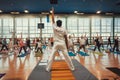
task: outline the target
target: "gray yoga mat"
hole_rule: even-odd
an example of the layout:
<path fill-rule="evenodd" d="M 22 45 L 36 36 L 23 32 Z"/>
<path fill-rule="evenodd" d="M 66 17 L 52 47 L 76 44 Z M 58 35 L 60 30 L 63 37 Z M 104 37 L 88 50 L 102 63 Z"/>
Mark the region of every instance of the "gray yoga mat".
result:
<path fill-rule="evenodd" d="M 91 73 L 83 66 L 76 60 L 72 60 L 75 67 L 75 71 L 71 71 L 73 75 L 75 78 L 75 80 L 99 80 Z M 29 77 L 28 80 L 51 80 L 51 72 L 46 72 L 45 67 L 46 69 L 46 62 L 47 61 L 38 63 L 36 67 L 34 68 Z"/>
<path fill-rule="evenodd" d="M 36 67 L 35 67 L 31 73 L 28 78 L 28 80 L 50 80 L 51 78 L 51 72 L 47 72 L 45 69 L 46 67 L 46 63 L 41 62 L 43 63 L 41 63 L 43 65 L 39 65 L 40 63 L 38 63 Z"/>
<path fill-rule="evenodd" d="M 99 80 L 91 73 L 83 66 L 76 60 L 72 60 L 75 67 L 75 71 L 71 71 L 73 74 L 75 78 L 75 80 Z"/>

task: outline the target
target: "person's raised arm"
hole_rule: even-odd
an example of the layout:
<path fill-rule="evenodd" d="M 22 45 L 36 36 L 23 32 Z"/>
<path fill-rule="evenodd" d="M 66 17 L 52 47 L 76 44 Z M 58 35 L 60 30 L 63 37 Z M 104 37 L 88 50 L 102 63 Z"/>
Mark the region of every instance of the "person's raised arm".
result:
<path fill-rule="evenodd" d="M 54 24 L 55 23 L 54 18 L 54 8 L 52 6 L 52 23 Z"/>

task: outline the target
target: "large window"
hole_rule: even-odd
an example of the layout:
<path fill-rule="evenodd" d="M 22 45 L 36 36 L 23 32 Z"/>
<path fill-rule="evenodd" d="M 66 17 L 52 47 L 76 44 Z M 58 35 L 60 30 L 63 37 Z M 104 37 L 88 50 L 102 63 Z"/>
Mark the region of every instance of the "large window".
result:
<path fill-rule="evenodd" d="M 115 22 L 114 31 L 115 34 L 113 35 L 117 36 L 115 35 L 120 36 L 120 18 L 115 18 Z"/>
<path fill-rule="evenodd" d="M 16 33 L 17 37 L 21 37 L 21 32 L 22 34 L 22 38 L 27 38 L 28 36 L 28 18 L 16 18 L 15 20 L 16 24 L 15 22 L 16 28 Z"/>
<path fill-rule="evenodd" d="M 106 39 L 107 41 L 108 36 L 113 36 L 111 35 L 112 33 L 112 25 L 113 19 L 111 18 L 101 18 L 101 35 L 105 41 Z"/>
<path fill-rule="evenodd" d="M 77 17 L 75 16 L 70 16 L 72 17 L 68 17 L 67 20 L 67 26 L 68 34 L 73 34 L 74 32 L 75 36 L 78 36 L 78 30 L 77 21 Z"/>
<path fill-rule="evenodd" d="M 30 38 L 39 37 L 40 35 L 40 30 L 38 28 L 38 23 L 40 23 L 40 18 L 36 18 L 32 17 L 34 18 L 29 18 L 29 28 Z"/>
<path fill-rule="evenodd" d="M 51 19 L 50 18 L 48 22 L 47 20 L 47 16 L 43 16 L 45 17 L 42 17 L 42 23 L 44 23 L 44 29 L 42 29 L 43 37 L 51 37 L 53 33 L 53 31 Z"/>
<path fill-rule="evenodd" d="M 79 18 L 78 21 L 78 28 L 79 32 L 78 30 L 79 36 L 82 35 L 84 36 L 85 34 L 88 38 L 90 35 L 90 19 L 88 18 Z"/>
<path fill-rule="evenodd" d="M 7 17 L 3 18 L 3 33 L 2 33 L 4 38 L 11 38 L 12 37 L 12 33 L 10 32 L 13 32 L 13 18 L 8 18 L 10 17 L 6 18 Z"/>
<path fill-rule="evenodd" d="M 116 35 L 120 37 L 120 18 L 119 16 L 114 18 L 115 17 L 109 16 L 105 16 L 97 15 L 93 16 L 79 15 L 61 15 L 57 14 L 56 16 L 55 14 L 55 21 L 60 20 L 62 20 L 62 27 L 66 29 L 69 32 L 67 33 L 73 35 L 74 32 L 75 37 L 79 37 L 86 34 L 89 39 L 89 40 L 93 38 L 90 37 L 94 36 L 99 35 L 97 36 L 102 36 L 105 42 L 107 40 L 108 36 L 116 36 Z M 40 29 L 38 29 L 38 23 L 44 23 L 44 29 L 42 29 L 42 37 L 49 37 L 53 36 L 53 32 L 51 19 L 50 16 L 48 21 L 48 16 L 44 15 L 30 15 L 25 14 L 27 15 L 21 15 L 17 16 L 11 15 L 0 15 L 0 37 L 5 38 L 10 38 L 12 37 L 12 33 L 10 32 L 16 32 L 16 34 L 15 34 L 18 38 L 21 37 L 21 32 L 22 34 L 22 38 L 26 38 L 29 37 L 31 38 L 40 37 Z M 113 22 L 114 19 L 114 24 Z M 113 39 L 112 37 L 111 39 Z"/>
<path fill-rule="evenodd" d="M 100 18 L 98 17 L 93 17 L 91 23 L 91 35 L 93 36 L 100 35 Z"/>

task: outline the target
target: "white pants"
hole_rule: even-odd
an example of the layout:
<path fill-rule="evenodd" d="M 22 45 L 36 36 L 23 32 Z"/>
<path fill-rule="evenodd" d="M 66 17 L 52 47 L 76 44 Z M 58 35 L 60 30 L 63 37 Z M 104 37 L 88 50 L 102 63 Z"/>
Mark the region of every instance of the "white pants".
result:
<path fill-rule="evenodd" d="M 65 59 L 66 62 L 71 70 L 74 70 L 74 67 L 70 57 L 69 58 L 68 52 L 66 47 L 65 42 L 54 42 L 54 44 L 52 52 L 50 55 L 50 56 L 47 67 L 46 66 L 46 70 L 50 71 L 52 65 L 55 55 L 55 53 L 59 50 L 61 50 Z"/>

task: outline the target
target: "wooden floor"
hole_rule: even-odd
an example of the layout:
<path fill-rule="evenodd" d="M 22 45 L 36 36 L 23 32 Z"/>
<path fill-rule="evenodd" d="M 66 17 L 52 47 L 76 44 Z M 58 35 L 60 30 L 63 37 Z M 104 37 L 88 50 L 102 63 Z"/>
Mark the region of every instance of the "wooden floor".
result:
<path fill-rule="evenodd" d="M 63 61 L 60 60 L 58 61 L 54 61 L 52 67 L 52 76 L 51 74 L 52 78 L 51 80 L 75 80 L 74 76 L 73 75 L 68 67 L 68 66 L 65 61 L 61 60 Z"/>
<path fill-rule="evenodd" d="M 0 80 L 27 80 L 27 79 L 29 75 L 36 65 L 41 58 L 40 57 L 36 57 L 34 56 L 34 52 L 30 53 L 32 54 L 26 56 L 26 57 L 19 58 L 16 54 L 9 56 L 6 57 L 6 56 L 0 59 L 0 73 L 6 73 L 6 75 Z M 83 57 L 81 56 L 77 57 L 77 60 L 79 60 L 79 62 L 83 65 L 94 75 L 100 80 L 104 79 L 113 80 L 115 79 L 113 78 L 118 78 L 118 76 L 105 68 L 108 67 L 116 67 L 120 68 L 120 55 L 110 53 L 110 54 L 107 53 L 103 56 L 99 56 L 95 54 L 95 56 L 92 52 L 90 55 L 90 56 Z M 52 67 L 53 71 L 52 69 L 52 80 L 71 80 L 75 80 L 73 76 L 65 62 L 61 62 L 63 61 L 59 62 L 54 62 L 53 66 Z M 64 71 L 66 72 L 62 72 L 62 69 L 66 69 Z M 64 76 L 64 74 L 68 74 L 68 76 Z M 59 69 L 60 70 L 56 70 L 58 71 L 57 73 L 55 69 Z M 69 76 L 69 79 L 68 78 Z"/>

